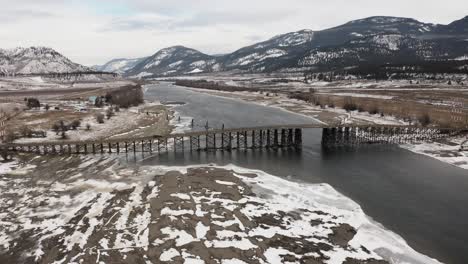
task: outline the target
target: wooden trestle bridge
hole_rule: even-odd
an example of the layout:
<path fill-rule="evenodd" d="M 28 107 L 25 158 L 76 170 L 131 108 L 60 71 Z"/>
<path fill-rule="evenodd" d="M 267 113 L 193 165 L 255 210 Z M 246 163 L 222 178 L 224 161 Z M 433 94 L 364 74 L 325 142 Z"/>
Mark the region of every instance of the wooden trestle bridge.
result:
<path fill-rule="evenodd" d="M 129 153 L 160 153 L 190 151 L 206 151 L 223 150 L 228 151 L 235 150 L 269 148 L 273 149 L 286 148 L 301 148 L 302 142 L 303 129 L 315 128 L 322 129 L 322 145 L 326 147 L 349 146 L 364 144 L 400 144 L 434 140 L 468 132 L 468 129 L 448 129 L 407 126 L 374 125 L 360 126 L 332 126 L 317 124 L 308 124 L 304 125 L 288 125 L 227 129 L 215 129 L 162 136 L 102 140 L 98 141 L 61 141 L 38 143 L 22 143 L 0 144 L 0 151 L 66 155 L 71 154 L 88 154 Z"/>

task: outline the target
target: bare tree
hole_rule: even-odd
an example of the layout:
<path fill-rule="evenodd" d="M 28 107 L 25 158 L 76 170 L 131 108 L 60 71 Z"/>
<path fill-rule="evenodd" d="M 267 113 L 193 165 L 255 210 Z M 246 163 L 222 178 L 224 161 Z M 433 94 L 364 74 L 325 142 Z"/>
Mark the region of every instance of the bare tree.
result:
<path fill-rule="evenodd" d="M 427 113 L 423 113 L 425 114 L 420 115 L 418 118 L 419 123 L 423 126 L 427 126 L 432 122 L 429 114 Z"/>
<path fill-rule="evenodd" d="M 71 124 L 70 125 L 70 126 L 72 130 L 76 130 L 77 128 L 81 126 L 81 121 L 79 120 L 73 120 Z"/>
<path fill-rule="evenodd" d="M 29 109 L 34 108 L 38 108 L 40 107 L 40 103 L 38 99 L 36 98 L 25 98 L 26 105 Z"/>
<path fill-rule="evenodd" d="M 8 161 L 11 160 L 11 154 L 7 151 L 9 150 L 4 149 L 0 149 L 0 155 L 4 161 Z"/>
<path fill-rule="evenodd" d="M 104 123 L 104 115 L 101 113 L 97 113 L 95 117 L 97 122 L 100 124 Z"/>
<path fill-rule="evenodd" d="M 61 133 L 61 137 L 59 138 L 63 139 L 63 140 L 68 138 L 67 133 L 66 135 L 66 131 L 62 131 Z"/>
<path fill-rule="evenodd" d="M 31 128 L 27 126 L 24 126 L 20 127 L 20 134 L 24 137 L 32 137 L 32 132 L 34 132 L 30 129 Z"/>
<path fill-rule="evenodd" d="M 114 114 L 113 110 L 111 107 L 106 110 L 106 115 L 107 119 L 110 119 Z"/>

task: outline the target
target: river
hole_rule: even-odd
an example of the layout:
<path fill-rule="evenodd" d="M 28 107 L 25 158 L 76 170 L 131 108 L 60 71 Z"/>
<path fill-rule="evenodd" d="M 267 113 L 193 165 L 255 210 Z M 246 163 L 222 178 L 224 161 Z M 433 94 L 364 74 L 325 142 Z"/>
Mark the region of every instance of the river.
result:
<path fill-rule="evenodd" d="M 389 229 L 400 235 L 417 251 L 446 263 L 468 263 L 468 172 L 464 170 L 425 156 L 419 155 L 395 146 L 364 146 L 352 149 L 325 150 L 320 146 L 321 129 L 305 129 L 303 135 L 303 148 L 300 150 L 211 152 L 170 154 L 152 157 L 144 160 L 144 165 L 185 165 L 214 163 L 220 165 L 233 164 L 243 167 L 260 170 L 289 179 L 315 183 L 328 183 L 340 192 L 360 204 L 366 214 Z M 311 118 L 278 109 L 251 103 L 199 93 L 166 83 L 146 86 L 145 98 L 151 100 L 186 102 L 174 108 L 180 115 L 193 118 L 197 126 L 193 129 L 202 129 L 208 120 L 208 126 L 219 128 L 223 125 L 227 128 L 285 124 L 301 124 L 318 122 Z"/>

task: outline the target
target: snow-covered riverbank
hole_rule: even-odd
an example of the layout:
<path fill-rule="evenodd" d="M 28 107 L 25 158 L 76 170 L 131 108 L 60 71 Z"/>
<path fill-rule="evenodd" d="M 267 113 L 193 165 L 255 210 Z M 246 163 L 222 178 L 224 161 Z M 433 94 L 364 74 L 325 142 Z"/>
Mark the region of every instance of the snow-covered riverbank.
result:
<path fill-rule="evenodd" d="M 411 144 L 401 145 L 401 147 L 416 153 L 428 156 L 449 164 L 468 170 L 468 150 L 462 151 L 460 148 L 461 143 L 468 139 L 465 137 L 457 137 L 443 143 L 437 142 L 433 142 L 417 144 Z"/>
<path fill-rule="evenodd" d="M 97 263 L 110 263 L 117 261 L 157 263 L 169 261 L 178 261 L 188 263 L 206 263 L 214 259 L 221 263 L 297 263 L 307 261 L 330 263 L 401 263 L 440 263 L 411 249 L 403 239 L 370 219 L 356 203 L 339 193 L 327 184 L 312 184 L 293 182 L 259 171 L 246 169 L 232 165 L 221 167 L 203 165 L 192 167 L 132 166 L 116 159 L 88 157 L 37 157 L 27 160 L 27 166 L 19 162 L 10 163 L 0 176 L 0 212 L 2 224 L 0 228 L 0 259 L 7 256 L 16 263 L 26 261 L 50 263 L 77 263 L 81 261 Z M 25 243 L 33 236 L 35 243 Z"/>

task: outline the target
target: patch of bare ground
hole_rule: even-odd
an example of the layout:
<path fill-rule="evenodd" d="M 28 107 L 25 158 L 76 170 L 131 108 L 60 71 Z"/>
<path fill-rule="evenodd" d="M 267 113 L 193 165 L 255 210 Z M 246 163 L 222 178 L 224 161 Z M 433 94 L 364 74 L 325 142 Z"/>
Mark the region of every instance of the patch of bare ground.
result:
<path fill-rule="evenodd" d="M 196 263 L 218 263 L 228 260 L 249 263 L 295 262 L 300 263 L 325 263 L 338 255 L 346 257 L 346 263 L 388 263 L 361 245 L 349 244 L 357 232 L 352 226 L 338 220 L 340 216 L 310 208 L 278 208 L 277 201 L 268 202 L 268 191 L 264 193 L 253 182 L 257 176 L 253 174 L 240 175 L 228 170 L 212 167 L 190 168 L 185 172 L 162 170 L 121 164 L 118 159 L 67 157 L 55 157 L 51 158 L 23 156 L 23 160 L 18 169 L 0 176 L 0 212 L 2 224 L 0 228 L 0 263 L 182 263 L 187 260 Z"/>

